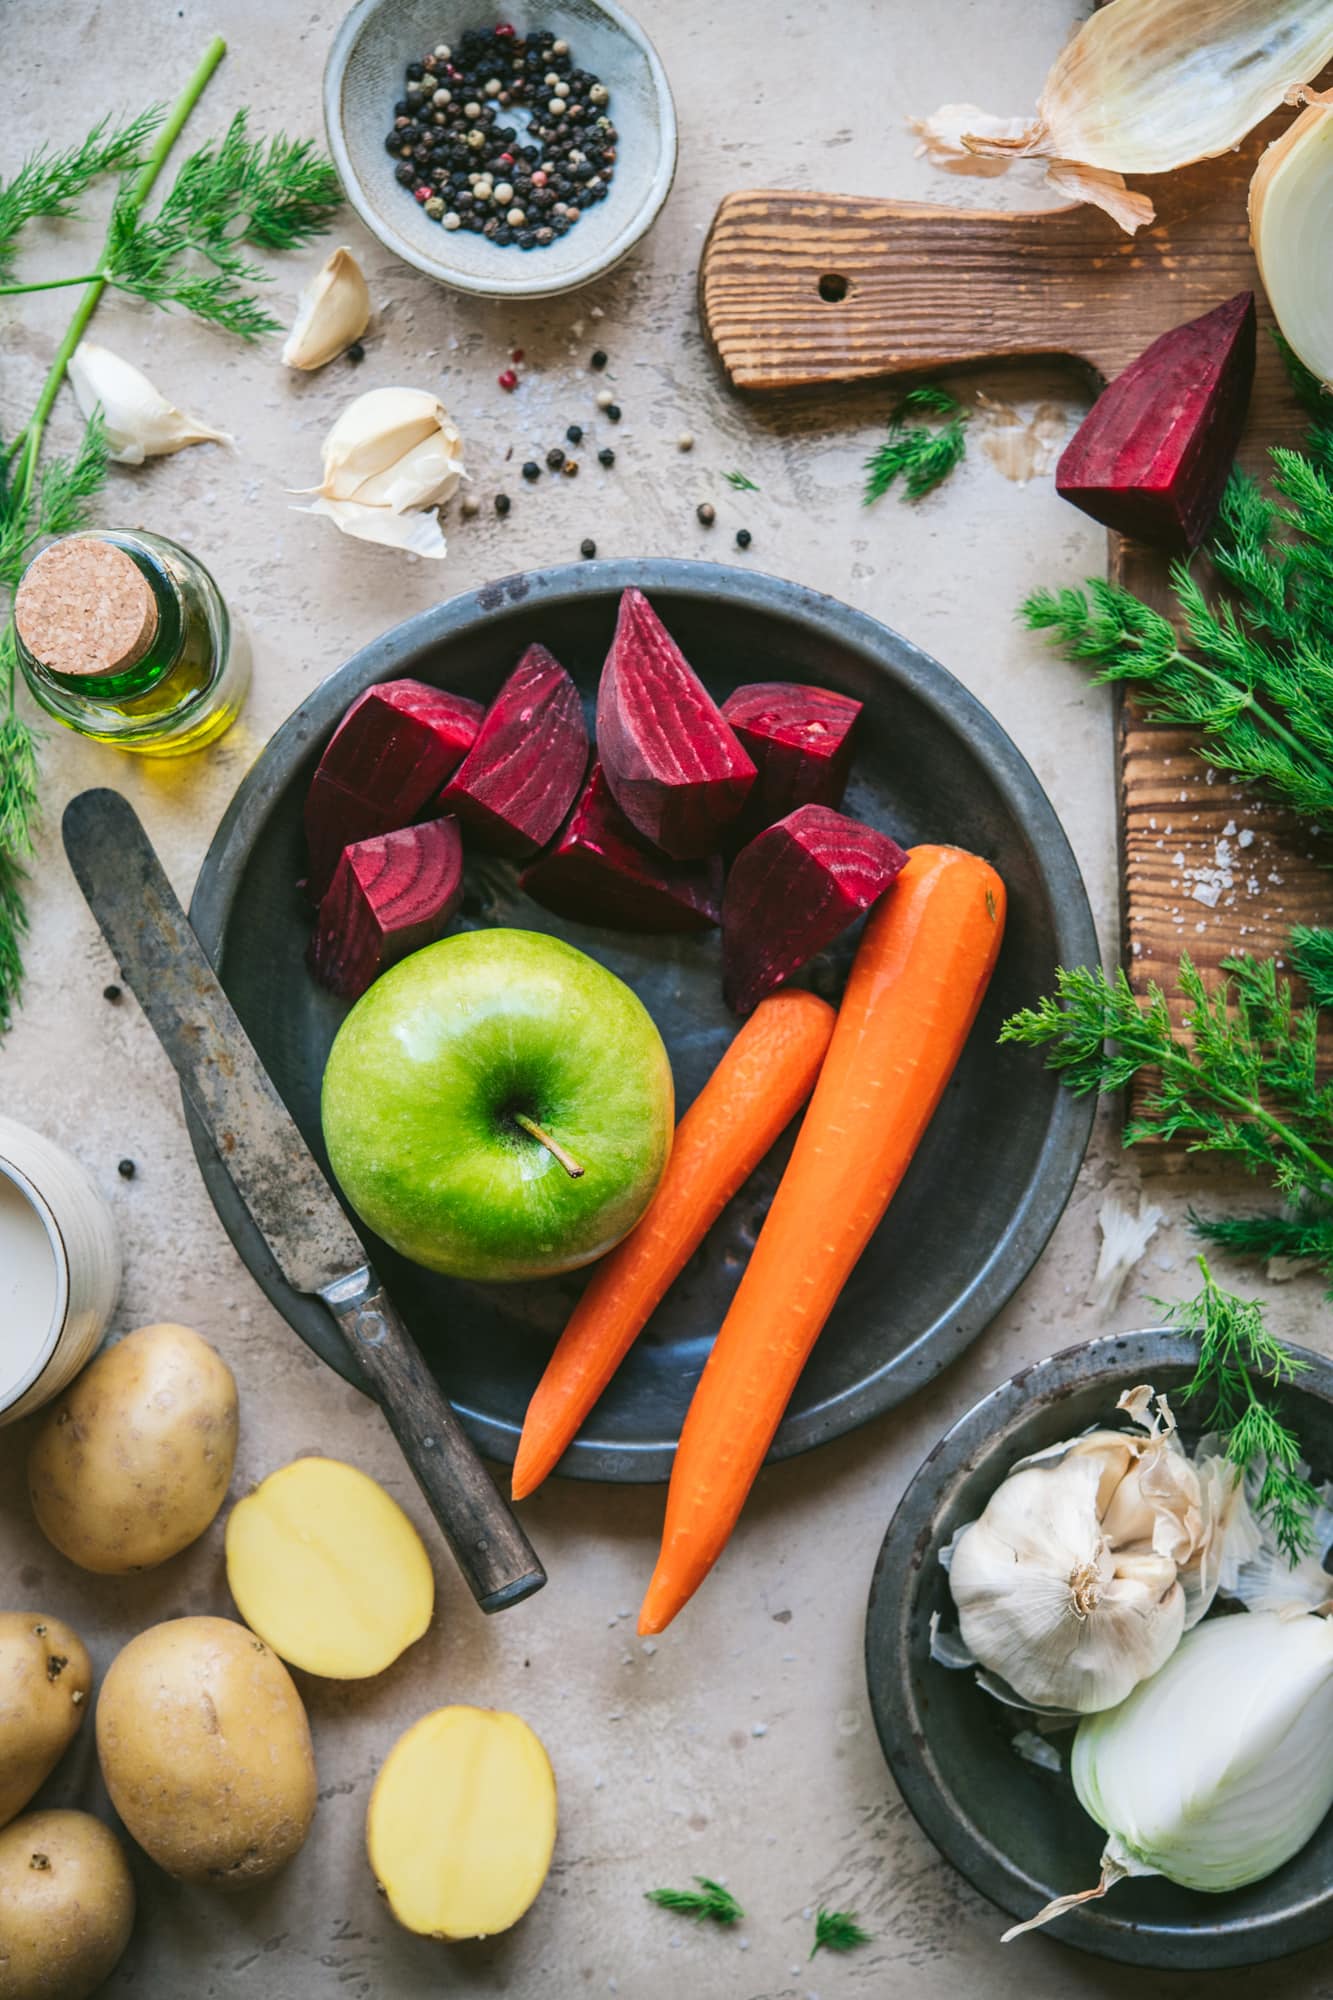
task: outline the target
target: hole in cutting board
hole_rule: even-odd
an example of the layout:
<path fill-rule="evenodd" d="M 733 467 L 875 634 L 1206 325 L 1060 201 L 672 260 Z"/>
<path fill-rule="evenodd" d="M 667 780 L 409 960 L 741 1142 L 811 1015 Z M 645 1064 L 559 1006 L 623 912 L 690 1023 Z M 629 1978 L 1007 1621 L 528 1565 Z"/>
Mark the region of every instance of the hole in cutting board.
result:
<path fill-rule="evenodd" d="M 839 303 L 846 299 L 849 289 L 849 283 L 846 277 L 839 273 L 826 273 L 819 278 L 817 287 L 820 298 L 829 303 Z"/>

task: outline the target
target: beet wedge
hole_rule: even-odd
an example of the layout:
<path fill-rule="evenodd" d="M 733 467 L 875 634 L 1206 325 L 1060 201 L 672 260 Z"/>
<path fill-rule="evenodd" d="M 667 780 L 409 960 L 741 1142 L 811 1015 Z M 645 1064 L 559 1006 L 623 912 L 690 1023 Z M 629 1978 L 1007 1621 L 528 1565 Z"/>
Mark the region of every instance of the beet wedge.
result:
<path fill-rule="evenodd" d="M 860 702 L 826 688 L 783 682 L 747 684 L 735 690 L 722 704 L 722 713 L 756 767 L 758 776 L 743 808 L 738 826 L 745 840 L 803 804 L 815 804 L 835 809 L 841 804 L 851 766 L 854 727 L 863 707 Z"/>
<path fill-rule="evenodd" d="M 392 964 L 441 937 L 455 914 L 463 893 L 462 843 L 456 820 L 444 818 L 354 843 L 345 849 L 321 905 L 310 949 L 310 967 L 321 984 L 342 997 L 355 1000 Z"/>
<path fill-rule="evenodd" d="M 304 809 L 309 861 L 308 891 L 315 902 L 324 895 L 346 845 L 408 825 L 426 809 L 475 741 L 485 711 L 480 703 L 412 679 L 400 679 L 371 687 L 352 704 L 321 759 Z"/>
<path fill-rule="evenodd" d="M 612 797 L 600 763 L 594 762 L 589 778 L 555 844 L 519 878 L 523 889 L 545 908 L 578 921 L 629 931 L 659 933 L 704 931 L 720 922 L 723 865 L 717 856 L 700 862 L 674 862 L 645 840 L 619 810 Z"/>
<path fill-rule="evenodd" d="M 542 645 L 530 645 L 488 709 L 475 742 L 438 801 L 440 811 L 456 813 L 465 826 L 496 851 L 516 860 L 531 860 L 555 835 L 576 797 L 588 766 L 589 744 L 578 693 L 568 673 Z"/>
<path fill-rule="evenodd" d="M 1086 513 L 1115 530 L 1170 551 L 1185 552 L 1198 546 L 1210 527 L 1227 482 L 1246 415 L 1255 368 L 1256 327 L 1254 294 L 1247 290 L 1213 310 L 1162 335 L 1104 390 L 1063 453 L 1056 470 L 1056 491 Z"/>
<path fill-rule="evenodd" d="M 746 1014 L 829 944 L 884 893 L 907 862 L 907 854 L 892 838 L 830 808 L 807 804 L 752 839 L 737 858 L 728 877 L 722 911 L 723 994 L 734 1012 Z"/>
<path fill-rule="evenodd" d="M 736 819 L 757 777 L 754 765 L 721 712 L 642 593 L 630 588 L 622 596 L 616 630 L 601 676 L 597 707 L 597 744 L 609 788 L 620 809 L 644 837 L 677 860 L 699 859 L 717 850 L 728 826 Z"/>

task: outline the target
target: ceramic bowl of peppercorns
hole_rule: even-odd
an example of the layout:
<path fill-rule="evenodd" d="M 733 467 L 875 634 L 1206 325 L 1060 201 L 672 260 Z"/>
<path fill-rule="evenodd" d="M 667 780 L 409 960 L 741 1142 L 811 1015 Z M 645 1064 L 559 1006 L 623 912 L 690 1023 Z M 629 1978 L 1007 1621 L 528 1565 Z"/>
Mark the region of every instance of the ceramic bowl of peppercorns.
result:
<path fill-rule="evenodd" d="M 676 122 L 671 93 L 660 59 L 642 29 L 611 0 L 562 0 L 529 16 L 502 18 L 478 0 L 359 0 L 336 33 L 325 72 L 324 105 L 330 147 L 350 202 L 379 241 L 405 261 L 455 288 L 494 298 L 534 298 L 568 292 L 613 268 L 646 233 L 669 194 L 676 162 Z"/>

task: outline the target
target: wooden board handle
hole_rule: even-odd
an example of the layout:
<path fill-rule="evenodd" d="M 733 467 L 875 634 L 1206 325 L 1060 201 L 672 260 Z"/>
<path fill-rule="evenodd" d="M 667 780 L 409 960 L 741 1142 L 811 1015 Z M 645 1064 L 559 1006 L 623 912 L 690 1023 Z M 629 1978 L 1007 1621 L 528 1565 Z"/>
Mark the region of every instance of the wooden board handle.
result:
<path fill-rule="evenodd" d="M 323 1288 L 321 1294 L 373 1391 L 481 1609 L 490 1613 L 520 1602 L 546 1584 L 546 1574 L 520 1526 L 494 1484 L 374 1272 L 367 1266 Z"/>

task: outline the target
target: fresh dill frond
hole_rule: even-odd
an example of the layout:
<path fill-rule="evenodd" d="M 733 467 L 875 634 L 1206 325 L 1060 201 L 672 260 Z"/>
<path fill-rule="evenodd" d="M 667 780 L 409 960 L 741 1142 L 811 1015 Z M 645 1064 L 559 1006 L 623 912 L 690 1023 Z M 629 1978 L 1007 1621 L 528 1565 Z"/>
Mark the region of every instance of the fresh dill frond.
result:
<path fill-rule="evenodd" d="M 343 198 L 336 171 L 311 143 L 279 135 L 267 141 L 250 140 L 246 112 L 239 111 L 221 142 L 204 146 L 185 161 L 155 216 L 144 217 L 125 187 L 113 210 L 102 268 L 116 287 L 167 309 L 179 308 L 248 340 L 279 330 L 279 323 L 255 295 L 254 287 L 267 282 L 267 274 L 243 253 L 247 247 L 274 250 L 298 247 L 326 229 Z"/>
<path fill-rule="evenodd" d="M 1290 935 L 1289 956 L 1293 968 L 1309 989 L 1313 1003 L 1319 1009 L 1333 1011 L 1333 930 L 1322 927 L 1297 926 Z"/>
<path fill-rule="evenodd" d="M 89 182 L 108 173 L 129 171 L 141 165 L 144 146 L 162 121 L 163 107 L 153 106 L 136 116 L 115 125 L 107 115 L 78 143 L 56 151 L 44 146 L 28 157 L 9 181 L 0 186 L 0 282 L 12 276 L 17 236 L 26 223 L 36 218 L 61 219 L 76 215 L 80 198 Z"/>
<path fill-rule="evenodd" d="M 0 718 L 0 1036 L 7 1032 L 21 993 L 23 974 L 23 944 L 28 927 L 25 903 L 26 863 L 33 853 L 33 833 L 39 813 L 37 752 L 34 735 L 29 725 L 12 708 Z M 0 637 L 0 688 L 9 677 L 11 701 L 15 664 L 12 629 L 7 627 Z"/>
<path fill-rule="evenodd" d="M 844 1912 L 831 1912 L 821 1908 L 817 1911 L 815 1939 L 810 1954 L 811 1960 L 821 1948 L 844 1953 L 872 1941 L 872 1935 L 864 1930 L 854 1915 Z"/>
<path fill-rule="evenodd" d="M 697 1886 L 693 1891 L 661 1888 L 646 1892 L 646 1898 L 663 1908 L 701 1920 L 712 1921 L 724 1926 L 730 1926 L 743 1919 L 744 1913 L 734 1896 L 723 1885 L 707 1877 L 696 1875 L 693 1879 Z"/>
<path fill-rule="evenodd" d="M 1228 1457 L 1243 1474 L 1253 1463 L 1264 1467 L 1256 1508 L 1269 1521 L 1279 1546 L 1293 1565 L 1312 1548 L 1310 1520 L 1318 1495 L 1303 1473 L 1299 1440 L 1284 1422 L 1271 1392 L 1303 1372 L 1306 1366 L 1268 1329 L 1260 1302 L 1242 1299 L 1219 1288 L 1202 1256 L 1197 1260 L 1205 1283 L 1197 1297 L 1167 1306 L 1166 1323 L 1198 1337 L 1200 1352 L 1194 1375 L 1183 1392 L 1183 1400 L 1206 1399 L 1205 1429 L 1226 1436 Z"/>
<path fill-rule="evenodd" d="M 737 471 L 731 471 L 723 474 L 725 481 L 737 491 L 756 492 L 760 490 L 757 484 L 750 479 L 744 473 Z"/>
<path fill-rule="evenodd" d="M 968 413 L 949 392 L 935 385 L 921 385 L 905 393 L 891 414 L 887 436 L 865 464 L 866 482 L 862 503 L 868 505 L 885 495 L 899 477 L 903 478 L 907 497 L 917 501 L 948 477 L 965 455 Z M 946 417 L 948 421 L 936 429 L 906 423 L 904 418 L 917 413 Z"/>

